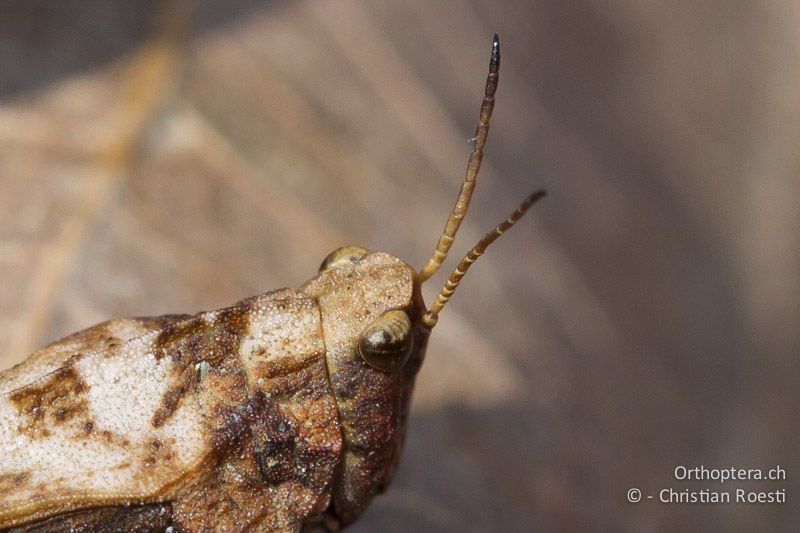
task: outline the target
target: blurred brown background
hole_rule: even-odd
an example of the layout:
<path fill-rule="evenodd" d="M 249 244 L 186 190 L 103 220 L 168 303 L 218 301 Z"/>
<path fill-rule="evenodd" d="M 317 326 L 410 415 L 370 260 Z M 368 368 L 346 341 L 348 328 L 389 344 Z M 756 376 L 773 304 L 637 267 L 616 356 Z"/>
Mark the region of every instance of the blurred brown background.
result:
<path fill-rule="evenodd" d="M 427 259 L 454 199 L 465 166 L 486 72 L 491 33 L 500 33 L 504 56 L 492 133 L 473 207 L 454 249 L 458 256 L 532 189 L 544 186 L 551 194 L 472 271 L 437 326 L 419 382 L 404 460 L 393 487 L 375 502 L 353 531 L 720 531 L 790 531 L 799 528 L 800 351 L 800 8 L 796 2 L 672 1 L 271 2 L 3 1 L 0 12 L 0 366 L 9 366 L 48 341 L 107 318 L 219 308 L 249 295 L 304 282 L 330 250 L 347 242 L 388 250 L 418 266 Z M 785 505 L 672 505 L 625 502 L 626 490 L 720 488 L 718 484 L 674 481 L 675 465 L 786 467 L 788 480 L 781 483 L 732 482 L 721 488 L 789 489 Z M 443 281 L 442 274 L 425 291 L 429 300 Z"/>

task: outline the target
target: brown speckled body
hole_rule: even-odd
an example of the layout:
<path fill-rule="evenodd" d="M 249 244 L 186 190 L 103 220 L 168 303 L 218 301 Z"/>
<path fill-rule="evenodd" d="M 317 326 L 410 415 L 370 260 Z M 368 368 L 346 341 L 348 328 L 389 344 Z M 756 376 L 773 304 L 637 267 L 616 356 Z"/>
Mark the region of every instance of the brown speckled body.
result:
<path fill-rule="evenodd" d="M 171 527 L 178 531 L 295 531 L 304 526 L 332 529 L 351 522 L 390 481 L 398 461 L 413 382 L 423 358 L 429 330 L 419 325 L 424 308 L 415 269 L 395 257 L 378 252 L 328 268 L 299 289 L 283 289 L 244 300 L 229 308 L 200 314 L 113 320 L 71 335 L 31 355 L 26 361 L 0 375 L 0 527 L 24 531 L 158 531 Z M 358 336 L 375 318 L 390 309 L 405 310 L 414 325 L 414 346 L 408 363 L 398 372 L 384 373 L 370 367 L 358 356 Z"/>

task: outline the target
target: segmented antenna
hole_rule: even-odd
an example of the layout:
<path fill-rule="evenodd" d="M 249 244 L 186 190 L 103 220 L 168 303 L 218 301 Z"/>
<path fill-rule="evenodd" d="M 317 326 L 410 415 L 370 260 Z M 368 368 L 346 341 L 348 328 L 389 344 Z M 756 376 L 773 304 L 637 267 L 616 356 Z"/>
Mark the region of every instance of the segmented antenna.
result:
<path fill-rule="evenodd" d="M 511 215 L 504 221 L 498 224 L 496 228 L 488 233 L 468 252 L 448 278 L 444 286 L 439 293 L 430 309 L 422 316 L 422 323 L 430 329 L 436 325 L 439 314 L 455 291 L 461 280 L 472 265 L 496 239 L 517 222 L 534 203 L 546 195 L 546 191 L 538 190 L 529 195 Z"/>
<path fill-rule="evenodd" d="M 453 242 L 458 229 L 467 211 L 476 183 L 489 130 L 489 125 L 495 101 L 495 94 L 499 78 L 500 54 L 499 36 L 495 34 L 493 38 L 491 55 L 488 74 L 485 87 L 485 94 L 481 105 L 478 124 L 475 135 L 471 140 L 473 144 L 473 149 L 470 155 L 465 178 L 458 197 L 432 256 L 420 271 L 419 278 L 421 283 L 430 278 L 442 265 Z"/>

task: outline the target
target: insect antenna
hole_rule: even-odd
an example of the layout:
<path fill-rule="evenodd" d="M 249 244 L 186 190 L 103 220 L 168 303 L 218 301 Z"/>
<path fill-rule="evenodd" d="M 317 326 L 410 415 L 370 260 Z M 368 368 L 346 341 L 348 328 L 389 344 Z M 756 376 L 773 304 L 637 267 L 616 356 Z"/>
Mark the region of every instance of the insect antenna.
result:
<path fill-rule="evenodd" d="M 500 54 L 499 38 L 496 33 L 493 38 L 489 70 L 485 87 L 485 95 L 482 101 L 477 128 L 474 136 L 471 140 L 473 148 L 469 158 L 465 179 L 463 183 L 458 197 L 432 255 L 420 272 L 419 277 L 421 283 L 427 280 L 440 268 L 448 253 L 462 220 L 466 214 L 476 183 L 489 130 L 489 125 L 495 101 L 495 95 L 499 78 Z"/>
<path fill-rule="evenodd" d="M 496 239 L 517 222 L 534 203 L 546 195 L 545 191 L 539 190 L 530 194 L 508 218 L 499 224 L 491 231 L 484 235 L 459 263 L 448 278 L 444 286 L 439 293 L 430 309 L 422 316 L 422 322 L 428 329 L 432 329 L 437 323 L 439 314 L 455 291 L 461 280 L 472 265 Z"/>

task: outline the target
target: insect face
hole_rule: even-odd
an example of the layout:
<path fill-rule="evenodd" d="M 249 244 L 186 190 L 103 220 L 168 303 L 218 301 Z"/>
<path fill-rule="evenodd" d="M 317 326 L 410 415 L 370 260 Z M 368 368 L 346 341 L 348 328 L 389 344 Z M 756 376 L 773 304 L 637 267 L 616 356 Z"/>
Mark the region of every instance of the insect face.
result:
<path fill-rule="evenodd" d="M 407 414 L 415 377 L 422 363 L 429 331 L 421 322 L 426 309 L 415 269 L 400 259 L 383 252 L 367 253 L 362 247 L 344 247 L 328 255 L 320 275 L 304 286 L 303 290 L 319 302 L 328 373 L 342 428 L 345 451 L 334 487 L 332 508 L 327 511 L 343 524 L 355 519 L 374 496 L 387 486 L 396 468 L 405 432 Z"/>
<path fill-rule="evenodd" d="M 361 332 L 358 345 L 358 351 L 363 360 L 372 367 L 383 372 L 394 372 L 400 369 L 407 361 L 413 345 L 412 324 L 407 314 L 403 310 L 393 309 L 376 316 L 372 322 Z M 323 261 L 319 269 L 320 273 L 337 268 L 347 268 L 360 263 L 370 252 L 362 247 L 350 245 L 338 248 L 329 254 Z"/>

